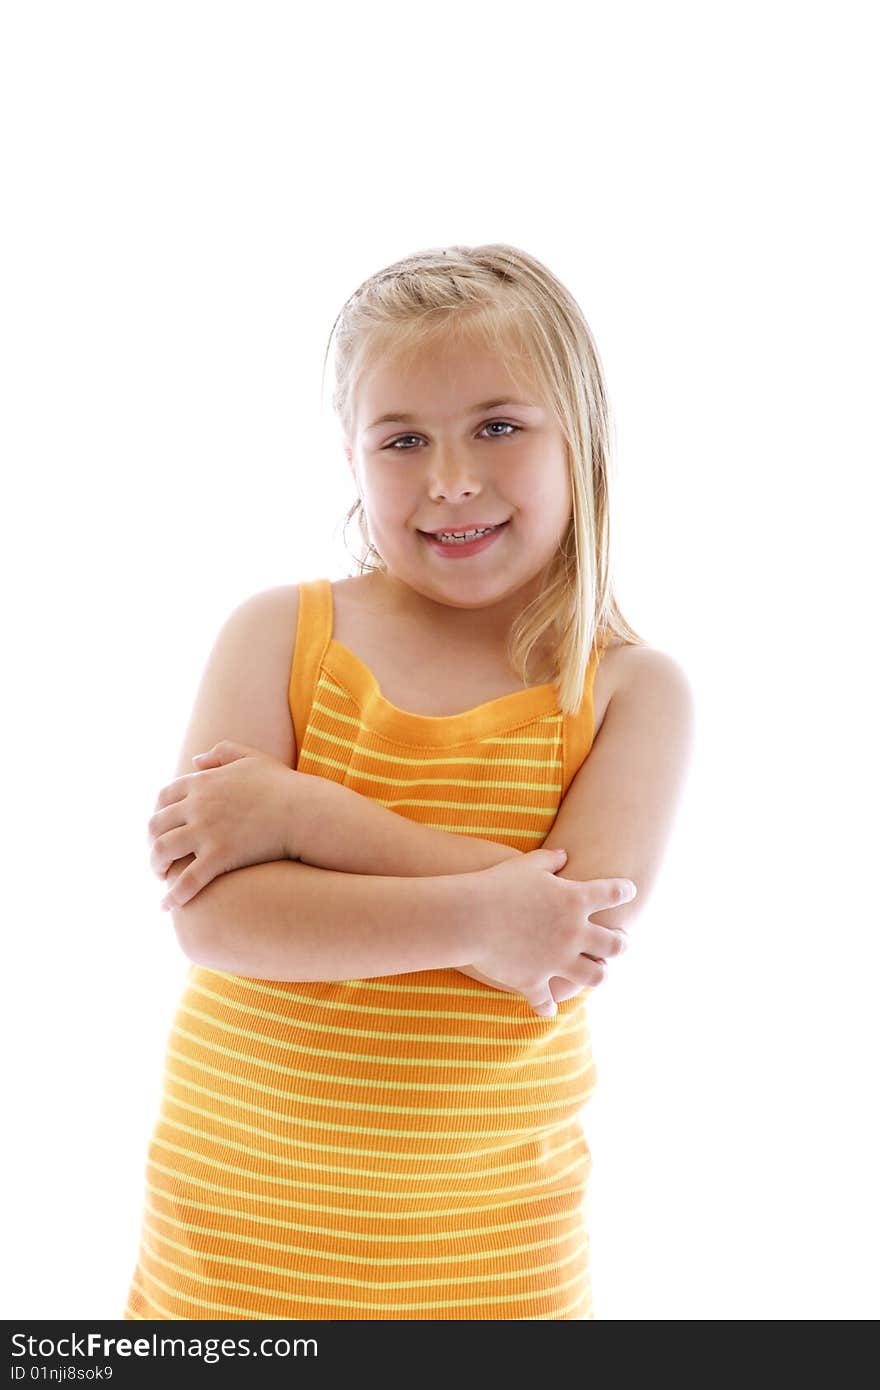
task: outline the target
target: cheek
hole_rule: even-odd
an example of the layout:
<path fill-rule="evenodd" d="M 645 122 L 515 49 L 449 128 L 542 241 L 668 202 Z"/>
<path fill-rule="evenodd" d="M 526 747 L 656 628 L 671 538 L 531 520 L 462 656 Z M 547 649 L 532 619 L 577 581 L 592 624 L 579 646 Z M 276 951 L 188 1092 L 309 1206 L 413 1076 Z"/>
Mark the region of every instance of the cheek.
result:
<path fill-rule="evenodd" d="M 374 526 L 378 529 L 390 532 L 396 532 L 410 524 L 418 511 L 420 500 L 419 493 L 399 478 L 382 480 L 374 479 L 372 488 L 367 496 L 367 507 Z"/>
<path fill-rule="evenodd" d="M 364 494 L 369 500 L 374 509 L 387 513 L 399 508 L 400 500 L 407 490 L 406 481 L 399 470 L 378 463 L 365 472 L 362 480 Z"/>
<path fill-rule="evenodd" d="M 505 498 L 516 513 L 522 527 L 535 531 L 555 530 L 571 516 L 572 500 L 567 478 L 560 480 L 544 472 L 541 477 L 524 480 L 520 486 L 511 486 L 505 489 Z"/>

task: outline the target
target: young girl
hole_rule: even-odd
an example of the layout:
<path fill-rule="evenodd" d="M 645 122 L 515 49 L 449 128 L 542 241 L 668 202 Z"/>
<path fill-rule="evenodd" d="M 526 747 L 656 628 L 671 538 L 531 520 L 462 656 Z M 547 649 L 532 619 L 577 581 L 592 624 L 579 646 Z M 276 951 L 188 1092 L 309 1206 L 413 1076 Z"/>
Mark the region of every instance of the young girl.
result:
<path fill-rule="evenodd" d="M 166 882 L 176 933 L 192 967 L 169 1037 L 161 1110 L 149 1148 L 141 1247 L 123 1316 L 136 1319 L 593 1319 L 586 1202 L 591 1157 L 579 1117 L 597 1082 L 586 1013 L 589 996 L 626 943 L 636 885 L 640 909 L 658 872 L 687 761 L 692 717 L 690 688 L 676 661 L 646 645 L 620 615 L 608 577 L 609 418 L 599 358 L 578 304 L 543 264 L 509 244 L 419 253 L 370 277 L 347 302 L 337 323 L 335 403 L 367 545 L 358 576 L 278 587 L 249 598 L 228 618 L 211 652 L 178 764 L 149 823 L 154 871 Z"/>

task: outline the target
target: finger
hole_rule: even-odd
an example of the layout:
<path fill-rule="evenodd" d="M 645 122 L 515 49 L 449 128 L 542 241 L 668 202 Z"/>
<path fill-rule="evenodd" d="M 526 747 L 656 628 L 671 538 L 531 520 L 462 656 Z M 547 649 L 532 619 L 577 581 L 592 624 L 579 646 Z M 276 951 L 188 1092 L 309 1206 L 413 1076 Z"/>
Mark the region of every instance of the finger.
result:
<path fill-rule="evenodd" d="M 217 742 L 204 756 L 210 761 L 199 764 L 203 766 L 219 767 L 258 751 L 230 739 L 224 739 Z"/>
<path fill-rule="evenodd" d="M 596 959 L 586 955 L 581 955 L 567 967 L 568 977 L 583 987 L 595 988 L 605 977 L 607 970 L 607 964 L 604 960 Z"/>
<path fill-rule="evenodd" d="M 605 879 L 590 880 L 584 883 L 584 897 L 588 914 L 602 910 L 607 907 L 619 906 L 634 899 L 637 892 L 636 886 L 631 880 L 623 878 L 609 878 Z"/>
<path fill-rule="evenodd" d="M 549 982 L 551 992 L 557 1005 L 562 1003 L 582 992 L 584 987 L 580 982 L 576 982 L 561 976 L 553 976 Z"/>
<path fill-rule="evenodd" d="M 557 1012 L 556 1002 L 549 988 L 549 981 L 541 989 L 530 996 L 526 996 L 528 1002 L 536 1013 L 542 1016 L 555 1016 Z"/>
<path fill-rule="evenodd" d="M 193 762 L 201 769 L 220 766 L 221 762 L 215 751 L 212 749 L 205 752 L 194 755 Z"/>
<path fill-rule="evenodd" d="M 176 879 L 172 887 L 161 902 L 162 910 L 168 910 L 185 906 L 210 880 L 201 870 L 194 871 L 194 865 L 181 873 Z"/>
<path fill-rule="evenodd" d="M 188 791 L 188 774 L 176 779 L 161 789 L 156 801 L 155 810 L 158 811 L 185 798 Z"/>
<path fill-rule="evenodd" d="M 626 930 L 622 928 L 609 928 L 590 923 L 590 948 L 583 953 L 597 958 L 605 959 L 617 957 L 626 951 L 629 943 Z"/>
<path fill-rule="evenodd" d="M 182 826 L 171 830 L 157 839 L 150 854 L 150 863 L 153 870 L 158 876 L 164 878 L 171 865 L 176 861 L 196 852 L 198 848 L 194 840 L 192 828 L 185 824 Z"/>
<path fill-rule="evenodd" d="M 186 823 L 185 798 L 181 799 L 154 813 L 150 818 L 147 824 L 148 841 L 152 842 L 168 831 Z"/>

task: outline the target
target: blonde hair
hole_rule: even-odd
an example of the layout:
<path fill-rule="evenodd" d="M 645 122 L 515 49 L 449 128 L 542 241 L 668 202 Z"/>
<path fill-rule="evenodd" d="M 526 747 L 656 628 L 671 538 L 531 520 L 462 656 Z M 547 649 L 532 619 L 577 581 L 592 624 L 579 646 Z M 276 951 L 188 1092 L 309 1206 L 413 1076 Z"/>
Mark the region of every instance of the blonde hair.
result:
<path fill-rule="evenodd" d="M 353 437 L 356 394 L 362 377 L 377 360 L 407 361 L 435 343 L 478 342 L 499 354 L 519 385 L 535 388 L 555 413 L 565 439 L 573 507 L 566 535 L 546 568 L 539 594 L 511 624 L 507 656 L 524 685 L 555 682 L 561 709 L 574 715 L 581 707 L 588 664 L 595 643 L 618 637 L 628 644 L 646 645 L 623 617 L 614 598 L 610 567 L 609 475 L 611 468 L 611 417 L 599 354 L 581 309 L 563 284 L 537 258 L 509 244 L 495 243 L 475 247 L 457 246 L 419 251 L 369 276 L 346 301 L 331 330 L 323 365 L 335 338 L 333 407 L 348 441 Z M 388 569 L 369 537 L 363 505 L 358 497 L 345 517 L 344 528 L 356 514 L 364 548 L 356 559 L 361 574 Z M 529 668 L 534 652 L 544 646 L 554 654 L 531 677 Z"/>

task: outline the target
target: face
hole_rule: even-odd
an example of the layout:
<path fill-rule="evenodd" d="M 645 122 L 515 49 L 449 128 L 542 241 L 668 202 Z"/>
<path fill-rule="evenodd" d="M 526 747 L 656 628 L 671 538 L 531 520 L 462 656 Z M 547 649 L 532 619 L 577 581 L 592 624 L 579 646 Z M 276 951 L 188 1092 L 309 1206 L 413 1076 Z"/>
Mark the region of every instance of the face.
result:
<path fill-rule="evenodd" d="M 542 577 L 566 533 L 572 506 L 564 437 L 552 411 L 530 387 L 523 390 L 498 357 L 481 347 L 460 345 L 426 350 L 404 365 L 383 362 L 362 377 L 351 436 L 344 448 L 364 506 L 370 536 L 389 571 L 383 578 L 401 609 L 417 613 L 466 637 L 502 640 L 515 616 L 539 593 Z M 422 533 L 445 529 L 461 531 L 503 522 L 502 528 L 482 548 L 441 549 Z"/>

